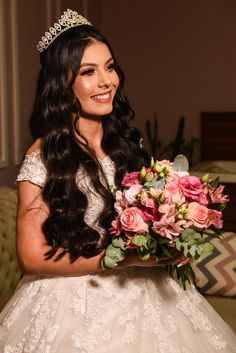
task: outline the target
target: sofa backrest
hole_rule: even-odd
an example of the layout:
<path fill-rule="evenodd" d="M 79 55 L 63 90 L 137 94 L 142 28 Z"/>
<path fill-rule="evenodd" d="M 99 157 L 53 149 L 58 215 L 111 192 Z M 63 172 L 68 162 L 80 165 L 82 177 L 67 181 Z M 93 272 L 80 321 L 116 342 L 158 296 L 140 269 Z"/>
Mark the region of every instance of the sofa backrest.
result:
<path fill-rule="evenodd" d="M 0 187 L 0 310 L 10 298 L 14 292 L 17 284 L 20 278 L 21 278 L 21 274 L 17 260 L 16 252 L 15 239 L 15 228 L 16 210 L 17 200 L 16 191 L 7 187 Z"/>

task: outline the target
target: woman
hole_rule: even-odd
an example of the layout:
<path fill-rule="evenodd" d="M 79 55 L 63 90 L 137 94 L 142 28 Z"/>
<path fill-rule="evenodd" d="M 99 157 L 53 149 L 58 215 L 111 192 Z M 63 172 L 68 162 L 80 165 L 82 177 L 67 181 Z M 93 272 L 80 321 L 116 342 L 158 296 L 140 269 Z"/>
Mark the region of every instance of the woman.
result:
<path fill-rule="evenodd" d="M 162 270 L 168 259 L 142 261 L 131 255 L 122 262 L 117 270 L 102 271 L 100 264 L 110 237 L 107 231 L 114 216 L 114 193 L 126 172 L 140 169 L 148 160 L 146 153 L 139 147 L 140 136 L 137 130 L 128 125 L 133 113 L 122 91 L 124 78 L 108 42 L 88 21 L 71 10 L 67 10 L 54 28 L 49 31 L 39 43 L 41 67 L 33 111 L 30 122 L 31 131 L 35 141 L 27 152 L 18 177 L 17 249 L 20 266 L 25 274 L 15 294 L 0 314 L 0 350 L 5 353 L 21 353 L 25 352 L 44 353 L 104 353 L 137 352 L 162 353 L 180 352 L 191 353 L 236 352 L 235 335 L 192 286 L 184 290 Z M 184 264 L 189 260 L 176 253 L 173 263 Z"/>

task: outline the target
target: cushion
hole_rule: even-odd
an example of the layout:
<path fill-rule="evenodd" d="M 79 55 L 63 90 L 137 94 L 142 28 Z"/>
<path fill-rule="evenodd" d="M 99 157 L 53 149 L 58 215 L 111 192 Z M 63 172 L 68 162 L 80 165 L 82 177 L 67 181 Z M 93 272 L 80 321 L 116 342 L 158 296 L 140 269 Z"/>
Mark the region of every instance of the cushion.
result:
<path fill-rule="evenodd" d="M 219 296 L 236 297 L 236 234 L 231 232 L 224 232 L 223 235 L 223 240 L 216 238 L 209 237 L 205 239 L 210 241 L 214 248 L 212 252 L 203 256 L 199 263 L 192 262 L 192 267 L 195 273 L 197 282 L 197 286 L 199 290 L 202 294 L 214 295 Z"/>
<path fill-rule="evenodd" d="M 18 264 L 16 255 L 15 236 L 15 229 L 16 207 L 16 191 L 6 187 L 1 187 L 0 190 L 0 310 L 9 299 L 13 293 L 20 278 L 21 274 Z"/>

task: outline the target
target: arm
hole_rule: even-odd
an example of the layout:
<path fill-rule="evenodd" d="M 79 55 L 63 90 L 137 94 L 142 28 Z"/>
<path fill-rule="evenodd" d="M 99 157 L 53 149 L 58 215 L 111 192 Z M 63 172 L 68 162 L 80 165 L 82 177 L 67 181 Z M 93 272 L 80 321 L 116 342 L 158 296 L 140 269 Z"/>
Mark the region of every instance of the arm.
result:
<path fill-rule="evenodd" d="M 17 252 L 20 266 L 23 272 L 27 274 L 44 275 L 74 276 L 83 275 L 100 271 L 102 270 L 100 264 L 103 253 L 88 259 L 81 257 L 72 264 L 67 253 L 63 258 L 56 262 L 53 258 L 49 260 L 45 260 L 44 255 L 50 248 L 41 229 L 44 222 L 48 215 L 49 210 L 41 195 L 41 188 L 38 186 L 28 181 L 23 181 L 18 183 L 18 200 L 17 223 Z"/>
<path fill-rule="evenodd" d="M 54 259 L 45 260 L 44 255 L 50 248 L 46 241 L 41 229 L 44 222 L 48 215 L 49 210 L 41 195 L 41 188 L 28 181 L 23 181 L 18 184 L 18 200 L 17 223 L 17 252 L 20 266 L 24 273 L 33 275 L 74 276 L 84 275 L 98 272 L 102 270 L 100 263 L 105 252 L 101 252 L 100 254 L 90 258 L 79 257 L 75 262 L 71 263 L 68 254 L 67 254 L 58 261 L 54 261 Z M 162 266 L 170 262 L 170 259 L 164 258 L 157 262 L 154 256 L 147 261 L 139 260 L 136 255 L 131 255 L 124 260 L 119 264 L 118 269 L 133 266 L 147 267 L 156 266 Z M 185 258 L 177 254 L 176 258 L 172 262 L 177 263 L 184 263 Z M 55 258 L 62 249 L 60 249 L 54 258 Z"/>

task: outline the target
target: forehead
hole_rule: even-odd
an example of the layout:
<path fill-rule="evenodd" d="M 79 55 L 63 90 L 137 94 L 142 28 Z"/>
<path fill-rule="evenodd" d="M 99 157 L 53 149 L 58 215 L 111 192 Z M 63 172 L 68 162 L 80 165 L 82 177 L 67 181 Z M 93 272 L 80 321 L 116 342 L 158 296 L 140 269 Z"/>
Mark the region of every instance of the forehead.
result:
<path fill-rule="evenodd" d="M 106 44 L 103 43 L 98 41 L 94 41 L 85 49 L 84 54 L 81 61 L 81 64 L 88 63 L 98 63 L 102 61 L 106 61 L 105 62 L 112 56 L 110 51 Z"/>

